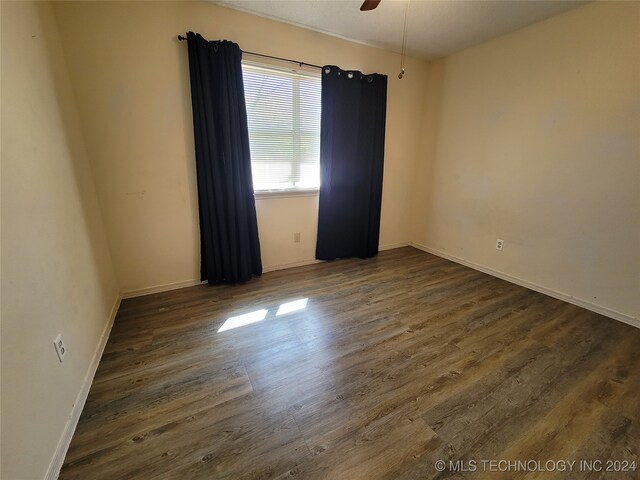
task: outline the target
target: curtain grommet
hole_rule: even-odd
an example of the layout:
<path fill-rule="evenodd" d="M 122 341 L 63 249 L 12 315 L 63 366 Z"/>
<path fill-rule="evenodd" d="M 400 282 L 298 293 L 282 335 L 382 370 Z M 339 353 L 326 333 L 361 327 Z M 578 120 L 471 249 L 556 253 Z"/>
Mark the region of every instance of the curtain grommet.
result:
<path fill-rule="evenodd" d="M 355 76 L 354 75 L 353 72 L 349 72 L 348 74 L 348 78 L 351 79 Z"/>
<path fill-rule="evenodd" d="M 325 68 L 324 72 L 325 74 L 329 74 L 331 71 L 331 69 L 327 67 L 328 68 Z"/>

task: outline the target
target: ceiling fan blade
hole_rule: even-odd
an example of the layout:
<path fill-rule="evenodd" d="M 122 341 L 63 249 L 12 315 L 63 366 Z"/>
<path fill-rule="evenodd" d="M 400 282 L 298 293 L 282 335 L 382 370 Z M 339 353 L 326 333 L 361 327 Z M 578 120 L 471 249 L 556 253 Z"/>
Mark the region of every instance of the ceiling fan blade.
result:
<path fill-rule="evenodd" d="M 361 11 L 369 11 L 375 9 L 379 4 L 381 0 L 365 0 L 360 8 Z"/>

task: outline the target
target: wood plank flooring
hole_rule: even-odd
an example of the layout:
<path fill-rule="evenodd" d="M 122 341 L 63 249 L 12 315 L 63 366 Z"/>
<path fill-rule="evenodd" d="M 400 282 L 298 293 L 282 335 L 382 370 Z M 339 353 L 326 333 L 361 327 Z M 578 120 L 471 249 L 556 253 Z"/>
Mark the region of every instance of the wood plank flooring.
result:
<path fill-rule="evenodd" d="M 371 260 L 346 260 L 269 273 L 245 285 L 216 287 L 198 286 L 123 301 L 60 476 L 64 479 L 285 479 L 581 478 L 639 478 L 638 471 L 616 472 L 580 471 L 577 463 L 571 471 L 486 471 L 481 460 L 598 461 L 640 461 L 640 330 L 409 247 L 383 252 Z M 436 460 L 476 462 L 476 471 L 436 471 Z M 228 318 L 244 315 L 254 323 L 219 331 Z"/>

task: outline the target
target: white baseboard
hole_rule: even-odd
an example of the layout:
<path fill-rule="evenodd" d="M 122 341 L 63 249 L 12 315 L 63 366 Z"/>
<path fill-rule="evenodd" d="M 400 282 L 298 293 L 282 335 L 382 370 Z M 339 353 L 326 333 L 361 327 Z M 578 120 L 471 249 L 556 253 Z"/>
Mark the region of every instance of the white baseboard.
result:
<path fill-rule="evenodd" d="M 203 284 L 200 280 L 193 279 L 149 287 L 128 291 L 122 293 L 122 299 L 132 298 L 147 295 L 169 291 L 182 288 Z M 263 273 L 309 265 L 323 262 L 315 259 L 308 259 L 302 261 L 263 267 Z M 400 243 L 381 245 L 379 247 L 379 251 L 405 247 L 411 244 L 407 242 L 400 242 Z"/>
<path fill-rule="evenodd" d="M 165 292 L 203 284 L 200 280 L 195 279 L 191 280 L 188 280 L 176 282 L 133 290 L 122 293 L 122 298 L 125 299 L 143 296 L 152 294 Z M 263 267 L 263 273 L 267 273 L 273 271 L 319 263 L 316 259 L 272 266 L 267 267 Z"/>
<path fill-rule="evenodd" d="M 160 285 L 133 290 L 128 291 L 122 293 L 122 298 L 124 299 L 159 293 L 173 290 L 203 284 L 200 280 L 193 279 L 191 280 L 187 280 Z"/>
<path fill-rule="evenodd" d="M 640 319 L 616 311 L 573 296 L 568 294 L 551 289 L 508 274 L 485 267 L 430 247 L 413 242 L 409 244 L 418 249 L 435 255 L 507 281 L 572 304 L 636 327 L 640 329 Z"/>
<path fill-rule="evenodd" d="M 110 334 L 115 318 L 121 302 L 121 298 L 119 295 L 115 301 L 107 323 L 103 330 L 89 367 L 86 373 L 80 390 L 77 395 L 72 407 L 72 410 L 65 426 L 65 428 L 56 448 L 55 453 L 49 465 L 45 480 L 54 480 L 58 478 L 62 466 L 89 392 L 103 352 Z"/>
<path fill-rule="evenodd" d="M 389 250 L 399 248 L 406 247 L 410 245 L 410 243 L 406 242 L 401 242 L 397 243 L 384 245 L 380 245 L 378 250 L 381 251 Z"/>
<path fill-rule="evenodd" d="M 303 266 L 319 263 L 323 262 L 315 259 L 310 259 L 308 260 L 304 260 L 299 262 L 295 262 L 291 263 L 272 266 L 267 267 L 263 267 L 263 273 L 266 273 L 274 271 Z"/>
<path fill-rule="evenodd" d="M 291 263 L 272 266 L 266 267 L 263 268 L 263 273 L 267 273 L 273 271 L 309 265 L 318 263 L 322 263 L 324 261 L 313 259 L 309 259 L 303 261 Z M 398 248 L 409 246 L 409 242 L 402 242 L 400 243 L 381 245 L 379 247 L 379 251 L 389 250 L 393 249 Z"/>

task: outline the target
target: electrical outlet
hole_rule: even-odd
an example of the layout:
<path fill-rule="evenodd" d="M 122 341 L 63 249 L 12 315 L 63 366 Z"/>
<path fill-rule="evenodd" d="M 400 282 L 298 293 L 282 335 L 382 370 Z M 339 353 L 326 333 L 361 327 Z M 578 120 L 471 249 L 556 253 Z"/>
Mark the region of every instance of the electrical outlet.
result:
<path fill-rule="evenodd" d="M 300 241 L 301 234 L 299 233 L 294 233 L 294 243 L 300 243 L 301 239 Z"/>
<path fill-rule="evenodd" d="M 61 334 L 58 334 L 58 335 L 54 341 L 54 344 L 56 352 L 61 363 L 63 361 L 67 351 Z"/>
<path fill-rule="evenodd" d="M 504 240 L 500 239 L 497 239 L 496 244 L 496 249 L 501 251 L 503 248 L 504 244 Z"/>

